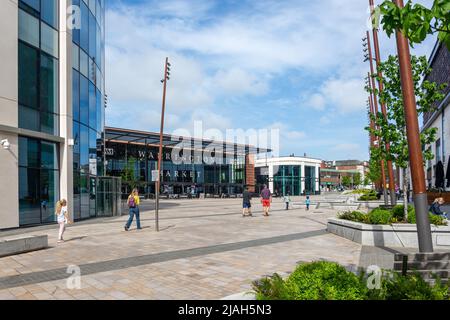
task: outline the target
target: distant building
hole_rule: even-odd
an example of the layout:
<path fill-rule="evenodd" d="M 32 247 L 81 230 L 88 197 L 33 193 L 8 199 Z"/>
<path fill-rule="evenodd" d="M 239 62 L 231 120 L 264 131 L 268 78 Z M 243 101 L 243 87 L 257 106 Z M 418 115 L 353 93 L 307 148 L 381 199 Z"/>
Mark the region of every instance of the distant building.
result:
<path fill-rule="evenodd" d="M 279 195 L 283 195 L 288 193 L 291 195 L 320 194 L 320 167 L 323 160 L 305 157 L 299 157 L 292 155 L 288 157 L 280 157 L 255 160 L 256 188 L 259 192 L 264 184 L 268 185 L 271 192 Z"/>
<path fill-rule="evenodd" d="M 447 86 L 444 92 L 445 96 L 444 99 L 435 103 L 436 111 L 424 114 L 422 131 L 428 128 L 437 128 L 437 140 L 432 144 L 423 146 L 423 150 L 431 150 L 434 155 L 434 159 L 427 161 L 425 165 L 426 181 L 428 187 L 435 187 L 436 167 L 439 161 L 442 161 L 446 172 L 449 163 L 448 159 L 450 155 L 450 108 L 448 108 L 450 104 L 450 53 L 446 46 L 439 42 L 437 42 L 429 59 L 429 63 L 433 71 L 425 79 L 440 84 L 446 83 Z"/>
<path fill-rule="evenodd" d="M 360 176 L 361 183 L 363 182 L 367 174 L 368 170 L 368 161 L 350 160 L 338 160 L 336 161 L 323 161 L 321 165 L 320 175 L 321 187 L 323 189 L 330 188 L 334 188 L 342 185 L 343 178 L 347 176 L 350 177 L 352 182 L 353 182 L 356 175 L 359 174 Z"/>

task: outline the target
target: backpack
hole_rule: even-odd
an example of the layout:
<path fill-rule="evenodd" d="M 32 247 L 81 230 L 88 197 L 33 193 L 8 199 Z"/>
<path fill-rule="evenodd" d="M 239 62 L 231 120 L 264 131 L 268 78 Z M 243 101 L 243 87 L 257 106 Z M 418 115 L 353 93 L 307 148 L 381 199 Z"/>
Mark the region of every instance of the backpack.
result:
<path fill-rule="evenodd" d="M 135 200 L 134 196 L 130 196 L 128 200 L 128 206 L 131 208 L 137 207 L 136 206 Z"/>

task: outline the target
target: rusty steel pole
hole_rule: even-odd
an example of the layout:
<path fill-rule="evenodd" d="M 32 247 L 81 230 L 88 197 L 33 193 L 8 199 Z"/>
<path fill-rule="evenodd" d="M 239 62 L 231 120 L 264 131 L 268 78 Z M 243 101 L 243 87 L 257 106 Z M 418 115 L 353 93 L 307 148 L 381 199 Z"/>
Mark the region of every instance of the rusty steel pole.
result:
<path fill-rule="evenodd" d="M 430 223 L 428 213 L 428 207 L 423 158 L 419 132 L 419 128 L 414 86 L 411 63 L 411 59 L 408 39 L 397 29 L 396 34 L 397 49 L 399 61 L 402 91 L 404 104 L 406 127 L 412 180 L 418 237 L 419 249 L 420 252 L 433 252 L 433 246 Z M 393 0 L 398 7 L 403 8 L 403 0 Z"/>
<path fill-rule="evenodd" d="M 168 70 L 169 64 L 168 57 L 166 57 L 164 73 L 164 79 L 162 80 L 163 84 L 162 110 L 161 113 L 160 136 L 158 159 L 157 169 L 158 173 L 157 178 L 155 185 L 155 225 L 156 231 L 159 231 L 159 199 L 160 185 L 162 165 L 163 140 L 164 123 L 165 107 L 166 96 L 167 80 L 169 79 L 168 74 Z"/>
<path fill-rule="evenodd" d="M 377 96 L 375 92 L 376 91 L 376 87 L 375 80 L 372 75 L 376 74 L 375 73 L 373 63 L 372 49 L 371 44 L 369 31 L 366 32 L 368 46 L 368 50 L 370 65 L 370 72 L 371 76 L 370 77 L 373 94 L 374 110 L 376 118 L 378 115 L 378 101 Z M 381 172 L 382 186 L 384 201 L 385 205 L 388 205 L 388 199 L 386 187 L 386 176 L 385 163 L 383 159 L 381 161 Z M 379 138 L 377 139 L 378 143 L 378 147 L 381 147 L 381 139 Z"/>
<path fill-rule="evenodd" d="M 378 35 L 377 26 L 373 25 L 372 31 L 373 33 L 373 40 L 374 44 L 375 56 L 377 67 L 377 74 L 379 78 L 378 83 L 379 93 L 383 92 L 382 74 L 379 68 L 381 61 L 381 57 L 380 53 Z M 389 180 L 389 186 L 391 202 L 392 206 L 396 205 L 397 200 L 395 192 L 395 180 L 393 172 L 393 166 L 391 160 L 387 160 L 387 165 Z M 385 118 L 387 117 L 387 112 L 385 103 L 380 101 L 382 113 Z M 369 0 L 371 11 L 371 16 L 373 15 L 374 7 L 374 0 Z M 389 141 L 386 141 L 386 149 L 388 153 L 390 149 L 390 145 Z"/>

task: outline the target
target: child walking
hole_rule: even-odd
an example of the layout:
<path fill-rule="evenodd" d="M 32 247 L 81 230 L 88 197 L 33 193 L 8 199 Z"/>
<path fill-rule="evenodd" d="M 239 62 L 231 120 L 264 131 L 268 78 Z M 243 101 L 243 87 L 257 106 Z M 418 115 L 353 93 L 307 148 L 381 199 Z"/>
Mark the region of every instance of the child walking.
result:
<path fill-rule="evenodd" d="M 289 210 L 289 205 L 291 201 L 289 194 L 288 192 L 284 197 L 284 201 L 286 205 L 285 210 Z"/>
<path fill-rule="evenodd" d="M 63 235 L 65 231 L 65 225 L 70 222 L 67 209 L 67 201 L 64 199 L 60 199 L 56 204 L 56 208 L 55 212 L 59 226 L 58 244 L 59 243 L 64 242 Z"/>
<path fill-rule="evenodd" d="M 310 200 L 309 196 L 306 196 L 306 202 L 305 200 L 306 207 L 306 211 L 309 211 L 310 201 Z"/>

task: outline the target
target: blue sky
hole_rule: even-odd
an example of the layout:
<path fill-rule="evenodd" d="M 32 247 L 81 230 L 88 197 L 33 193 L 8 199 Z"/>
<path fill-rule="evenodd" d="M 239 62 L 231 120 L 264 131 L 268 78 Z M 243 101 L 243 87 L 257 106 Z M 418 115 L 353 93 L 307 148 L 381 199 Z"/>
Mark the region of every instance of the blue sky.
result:
<path fill-rule="evenodd" d="M 363 62 L 361 39 L 365 34 L 368 9 L 367 1 L 355 0 L 280 1 L 210 0 L 108 0 L 106 27 L 107 56 L 106 85 L 108 97 L 107 125 L 151 131 L 159 131 L 164 58 L 168 56 L 172 64 L 172 73 L 168 88 L 165 131 L 169 133 L 181 128 L 192 131 L 194 121 L 203 121 L 203 129 L 214 128 L 225 133 L 225 129 L 280 129 L 280 155 L 296 154 L 331 160 L 368 158 L 368 136 L 364 128 L 367 122 L 366 103 L 367 96 L 363 88 L 369 65 Z M 380 34 L 382 59 L 395 52 L 395 40 Z M 435 43 L 431 38 L 411 51 L 416 54 L 429 56 Z M 429 6 L 430 0 L 416 1 Z"/>

